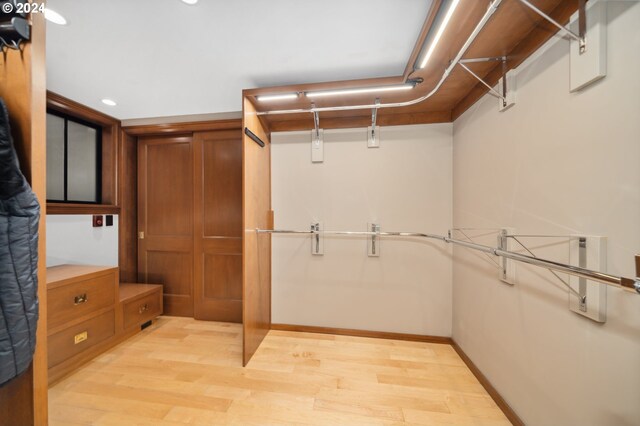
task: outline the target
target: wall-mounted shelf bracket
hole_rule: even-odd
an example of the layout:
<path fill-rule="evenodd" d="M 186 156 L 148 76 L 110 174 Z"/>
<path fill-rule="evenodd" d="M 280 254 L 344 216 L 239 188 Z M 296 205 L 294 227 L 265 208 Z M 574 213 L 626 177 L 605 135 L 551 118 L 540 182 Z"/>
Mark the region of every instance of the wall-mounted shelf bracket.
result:
<path fill-rule="evenodd" d="M 500 57 L 493 57 L 473 58 L 463 59 L 459 61 L 459 65 L 473 77 L 486 87 L 491 95 L 495 97 L 499 100 L 499 110 L 503 111 L 509 108 L 515 104 L 515 72 L 511 71 L 507 71 L 507 56 L 502 56 Z M 495 89 L 466 65 L 473 63 L 489 62 L 491 61 L 501 61 L 502 73 L 503 77 L 499 80 L 498 85 L 501 89 L 500 91 Z"/>
<path fill-rule="evenodd" d="M 569 276 L 569 283 L 574 292 L 569 292 L 569 307 L 572 311 L 598 322 L 606 322 L 607 291 L 607 286 L 601 283 L 589 280 L 583 277 Z M 570 264 L 584 268 L 597 268 L 603 272 L 606 268 L 606 238 L 597 236 L 577 236 L 570 241 Z"/>
<path fill-rule="evenodd" d="M 516 263 L 514 260 L 503 257 L 499 258 L 500 262 L 499 279 L 503 282 L 510 285 L 515 285 L 516 281 Z M 514 250 L 514 240 L 508 237 L 516 231 L 512 228 L 503 228 L 498 235 L 497 240 L 498 244 L 497 245 L 501 250 L 512 251 Z"/>
<path fill-rule="evenodd" d="M 369 235 L 368 240 L 368 257 L 380 257 L 380 224 L 374 223 L 367 223 L 367 231 L 374 233 L 374 234 Z"/>
<path fill-rule="evenodd" d="M 376 97 L 375 103 L 376 107 L 372 109 L 372 126 L 368 127 L 368 148 L 379 148 L 379 133 L 377 123 L 377 116 L 378 110 L 380 103 L 380 99 Z"/>
<path fill-rule="evenodd" d="M 323 162 L 323 130 L 319 126 L 319 114 L 316 110 L 313 113 L 314 124 L 314 128 L 311 135 L 311 159 L 312 163 L 318 163 Z M 315 108 L 315 104 L 312 104 L 312 108 Z"/>
<path fill-rule="evenodd" d="M 311 255 L 324 255 L 324 236 L 323 229 L 324 231 L 323 223 L 319 222 L 312 222 L 311 225 L 311 231 L 312 235 L 311 244 Z"/>
<path fill-rule="evenodd" d="M 579 26 L 579 32 L 577 34 L 568 28 L 562 25 L 546 14 L 534 5 L 529 0 L 518 0 L 523 4 L 540 16 L 558 28 L 563 34 L 568 36 L 578 42 L 580 55 L 586 51 L 586 0 L 579 0 L 578 14 Z"/>

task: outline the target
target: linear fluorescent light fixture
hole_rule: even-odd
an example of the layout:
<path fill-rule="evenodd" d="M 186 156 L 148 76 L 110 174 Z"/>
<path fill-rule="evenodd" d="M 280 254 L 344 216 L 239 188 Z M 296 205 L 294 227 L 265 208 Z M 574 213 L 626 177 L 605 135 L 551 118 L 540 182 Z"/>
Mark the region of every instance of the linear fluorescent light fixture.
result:
<path fill-rule="evenodd" d="M 257 96 L 257 100 L 260 102 L 278 101 L 281 100 L 292 100 L 298 98 L 298 94 L 296 93 L 286 93 L 288 94 L 283 94 L 263 95 Z"/>
<path fill-rule="evenodd" d="M 306 92 L 305 95 L 309 98 L 315 98 L 324 97 L 345 95 L 362 94 L 383 92 L 400 91 L 413 89 L 415 87 L 415 83 L 406 83 L 408 84 L 384 86 L 345 89 L 310 92 Z"/>
<path fill-rule="evenodd" d="M 434 36 L 429 42 L 424 45 L 428 47 L 421 60 L 418 68 L 424 68 L 428 62 L 432 54 L 451 18 L 460 0 L 451 0 L 448 8 Z M 431 37 L 427 37 L 427 40 Z"/>

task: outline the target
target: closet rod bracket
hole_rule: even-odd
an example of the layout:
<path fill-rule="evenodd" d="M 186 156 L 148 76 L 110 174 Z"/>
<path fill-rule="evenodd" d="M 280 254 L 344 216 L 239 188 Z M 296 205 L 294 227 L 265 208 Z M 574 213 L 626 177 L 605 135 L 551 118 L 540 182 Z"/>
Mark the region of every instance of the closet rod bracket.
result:
<path fill-rule="evenodd" d="M 368 148 L 379 148 L 379 137 L 377 123 L 377 116 L 380 103 L 380 99 L 376 98 L 375 102 L 375 106 L 372 110 L 372 125 L 368 129 Z"/>
<path fill-rule="evenodd" d="M 554 25 L 566 35 L 575 40 L 579 43 L 579 53 L 581 54 L 586 51 L 586 0 L 579 0 L 578 13 L 578 17 L 579 33 L 577 34 L 558 22 L 531 3 L 529 0 L 518 0 L 523 4 L 550 23 Z"/>

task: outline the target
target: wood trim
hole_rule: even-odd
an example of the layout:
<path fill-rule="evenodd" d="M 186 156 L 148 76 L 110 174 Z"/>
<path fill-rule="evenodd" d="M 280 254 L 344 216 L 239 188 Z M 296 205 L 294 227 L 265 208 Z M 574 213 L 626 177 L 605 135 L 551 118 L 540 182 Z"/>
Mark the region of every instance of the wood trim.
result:
<path fill-rule="evenodd" d="M 515 426 L 524 426 L 525 424 L 491 383 L 481 371 L 473 362 L 456 342 L 452 339 L 451 345 L 470 370 L 503 412 L 509 421 Z"/>
<path fill-rule="evenodd" d="M 39 222 L 38 261 L 38 279 L 39 317 L 36 335 L 36 345 L 32 365 L 20 376 L 0 388 L 0 425 L 46 425 L 48 421 L 47 362 L 47 314 L 46 291 L 46 253 L 46 109 L 45 21 L 42 14 L 31 14 L 31 41 L 25 43 L 21 51 L 9 50 L 0 55 L 0 93 L 7 105 L 10 115 L 12 135 L 19 158 L 22 171 L 29 182 L 41 205 L 41 217 Z"/>
<path fill-rule="evenodd" d="M 113 117 L 107 115 L 53 92 L 47 91 L 47 109 L 51 110 L 101 126 L 102 130 L 102 168 L 101 173 L 102 189 L 102 205 L 116 208 L 119 204 L 118 193 L 118 159 L 120 140 L 120 121 Z M 49 214 L 73 214 L 98 213 L 118 213 L 112 210 L 107 212 L 103 209 L 95 209 L 87 212 L 84 204 L 64 203 L 47 203 L 50 208 Z"/>
<path fill-rule="evenodd" d="M 433 112 L 396 114 L 389 114 L 385 112 L 379 113 L 377 120 L 377 125 L 386 127 L 392 126 L 422 124 L 445 123 L 451 122 L 451 115 L 450 111 L 437 111 Z M 324 129 L 337 129 L 367 127 L 371 125 L 371 114 L 364 116 L 357 116 L 325 118 L 321 119 L 321 127 Z M 308 130 L 313 128 L 313 121 L 310 114 L 308 119 L 296 120 L 272 120 L 270 124 L 271 132 L 296 131 Z"/>
<path fill-rule="evenodd" d="M 408 79 L 410 75 L 414 72 L 413 66 L 417 60 L 422 50 L 423 45 L 442 4 L 442 0 L 434 0 L 428 13 L 418 38 L 407 63 L 403 75 L 404 80 Z"/>
<path fill-rule="evenodd" d="M 271 324 L 271 330 L 300 332 L 326 334 L 360 337 L 385 339 L 432 343 L 439 344 L 453 344 L 453 340 L 449 337 L 412 334 L 403 333 L 387 332 L 363 330 L 313 326 L 284 324 Z"/>
<path fill-rule="evenodd" d="M 115 205 L 93 204 L 84 204 L 62 203 L 47 203 L 47 214 L 55 215 L 70 214 L 120 214 L 121 208 Z"/>
<path fill-rule="evenodd" d="M 188 133 L 204 131 L 225 130 L 238 130 L 242 129 L 242 119 L 226 119 L 222 120 L 216 120 L 196 122 L 142 125 L 128 126 L 122 127 L 125 133 L 132 136 L 154 136 L 171 134 Z"/>
<path fill-rule="evenodd" d="M 47 91 L 47 108 L 94 123 L 104 126 L 108 126 L 119 125 L 120 121 L 115 118 L 72 100 L 51 91 Z"/>
<path fill-rule="evenodd" d="M 138 277 L 138 267 L 137 263 L 138 255 L 137 246 L 138 242 L 137 225 L 137 138 L 128 135 L 121 129 L 118 175 L 118 187 L 120 212 L 119 217 L 119 259 L 120 277 L 123 282 L 136 282 Z"/>

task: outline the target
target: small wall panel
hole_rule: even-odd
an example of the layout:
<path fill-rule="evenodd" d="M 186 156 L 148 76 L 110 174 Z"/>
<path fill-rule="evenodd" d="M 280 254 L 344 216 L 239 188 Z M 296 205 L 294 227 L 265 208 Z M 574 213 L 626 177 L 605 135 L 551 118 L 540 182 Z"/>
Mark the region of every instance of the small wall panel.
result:
<path fill-rule="evenodd" d="M 191 253 L 169 252 L 165 251 L 159 252 L 148 250 L 146 253 L 147 258 L 146 265 L 147 272 L 146 277 L 146 282 L 153 283 L 161 283 L 163 286 L 163 295 L 165 307 L 165 313 L 169 315 L 186 316 L 193 316 L 192 275 L 192 264 L 193 262 Z"/>
<path fill-rule="evenodd" d="M 170 143 L 148 144 L 146 151 L 146 161 L 147 183 L 146 188 L 147 220 L 146 233 L 151 236 L 178 235 L 189 236 L 192 232 L 192 194 L 190 189 L 193 185 L 192 176 L 191 146 L 189 141 Z"/>
<path fill-rule="evenodd" d="M 204 254 L 204 270 L 205 276 L 211 277 L 204 283 L 204 297 L 210 299 L 226 299 L 235 300 L 241 302 L 242 298 L 242 258 L 241 254 Z"/>

